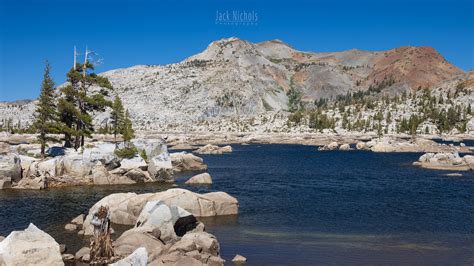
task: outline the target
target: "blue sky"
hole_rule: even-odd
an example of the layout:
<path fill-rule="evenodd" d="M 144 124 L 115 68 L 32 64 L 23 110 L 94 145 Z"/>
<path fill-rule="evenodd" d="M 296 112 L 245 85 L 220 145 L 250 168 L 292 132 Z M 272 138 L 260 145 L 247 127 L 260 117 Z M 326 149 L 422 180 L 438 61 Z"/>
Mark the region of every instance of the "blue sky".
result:
<path fill-rule="evenodd" d="M 474 10 L 473 1 L 412 0 L 364 1 L 304 1 L 298 0 L 280 1 L 239 1 L 229 0 L 207 1 L 143 1 L 103 0 L 91 1 L 53 0 L 49 1 L 29 0 L 0 0 L 0 101 L 37 98 L 39 92 L 45 60 L 49 60 L 53 69 L 53 77 L 57 84 L 64 82 L 66 73 L 72 65 L 72 51 L 75 44 L 81 51 L 87 46 L 98 53 L 103 60 L 103 64 L 97 68 L 97 72 L 140 64 L 165 64 L 177 62 L 205 49 L 210 42 L 221 38 L 234 36 L 254 42 L 280 38 L 297 49 L 311 51 L 338 51 L 355 48 L 367 50 L 385 50 L 405 45 L 432 46 L 442 54 L 448 61 L 465 70 L 474 69 Z M 257 13 L 257 25 L 216 25 L 216 12 L 244 11 Z"/>

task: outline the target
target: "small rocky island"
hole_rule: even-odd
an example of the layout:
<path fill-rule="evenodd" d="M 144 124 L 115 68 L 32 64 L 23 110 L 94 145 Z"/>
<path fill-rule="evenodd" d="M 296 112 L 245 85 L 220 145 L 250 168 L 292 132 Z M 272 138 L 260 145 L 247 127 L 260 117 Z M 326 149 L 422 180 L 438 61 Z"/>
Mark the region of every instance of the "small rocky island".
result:
<path fill-rule="evenodd" d="M 421 156 L 418 161 L 413 164 L 424 168 L 442 170 L 467 171 L 474 171 L 474 156 L 468 155 L 461 156 L 456 152 L 452 153 L 427 153 Z"/>

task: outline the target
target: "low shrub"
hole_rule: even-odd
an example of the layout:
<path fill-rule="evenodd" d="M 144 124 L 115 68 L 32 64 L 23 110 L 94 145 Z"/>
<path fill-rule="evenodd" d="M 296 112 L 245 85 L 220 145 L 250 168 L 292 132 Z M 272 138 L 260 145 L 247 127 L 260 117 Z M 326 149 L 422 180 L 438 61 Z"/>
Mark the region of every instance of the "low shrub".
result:
<path fill-rule="evenodd" d="M 137 148 L 134 146 L 128 146 L 130 147 L 126 147 L 119 149 L 115 149 L 114 153 L 119 157 L 122 158 L 133 158 L 138 152 Z"/>

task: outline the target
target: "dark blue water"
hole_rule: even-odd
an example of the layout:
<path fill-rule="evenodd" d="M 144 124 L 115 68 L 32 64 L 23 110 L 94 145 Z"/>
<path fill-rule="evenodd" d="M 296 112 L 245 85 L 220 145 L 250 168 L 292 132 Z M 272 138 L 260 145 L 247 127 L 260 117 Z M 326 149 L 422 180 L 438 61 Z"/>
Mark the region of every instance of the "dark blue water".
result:
<path fill-rule="evenodd" d="M 246 256 L 250 265 L 333 265 L 337 264 L 378 265 L 472 265 L 474 261 L 474 172 L 465 172 L 462 177 L 451 177 L 443 175 L 450 172 L 420 169 L 411 165 L 420 155 L 415 153 L 377 153 L 356 151 L 344 152 L 318 152 L 315 147 L 294 145 L 236 145 L 232 154 L 203 156 L 215 183 L 210 187 L 193 187 L 182 184 L 192 173 L 186 174 L 178 178 L 178 185 L 198 192 L 225 191 L 238 198 L 240 205 L 240 215 L 203 219 L 208 231 L 216 235 L 220 242 L 222 255 L 229 262 L 236 253 Z M 168 188 L 157 184 L 107 187 L 82 187 L 37 191 L 0 191 L 0 234 L 7 235 L 12 229 L 23 229 L 31 221 L 60 241 L 73 247 L 78 238 L 62 229 L 65 223 L 79 213 L 84 212 L 94 203 L 107 194 L 120 191 L 150 192 Z"/>

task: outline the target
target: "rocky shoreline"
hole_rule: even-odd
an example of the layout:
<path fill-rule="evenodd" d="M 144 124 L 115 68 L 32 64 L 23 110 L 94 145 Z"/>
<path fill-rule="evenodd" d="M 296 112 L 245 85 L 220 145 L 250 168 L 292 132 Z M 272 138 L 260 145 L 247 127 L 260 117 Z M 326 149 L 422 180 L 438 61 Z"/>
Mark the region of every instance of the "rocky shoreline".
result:
<path fill-rule="evenodd" d="M 365 150 L 376 152 L 450 152 L 455 150 L 461 153 L 470 153 L 474 152 L 474 147 L 470 147 L 463 144 L 462 140 L 473 140 L 474 136 L 470 135 L 443 136 L 433 135 L 425 135 L 413 137 L 405 134 L 393 135 L 386 135 L 380 138 L 374 134 L 348 134 L 344 135 L 332 134 L 290 133 L 286 134 L 282 133 L 269 134 L 214 134 L 198 133 L 178 134 L 174 133 L 170 134 L 159 133 L 155 134 L 149 133 L 142 133 L 143 137 L 148 138 L 160 137 L 165 139 L 171 150 L 178 149 L 193 149 L 200 146 L 210 144 L 219 145 L 240 144 L 244 145 L 249 144 L 295 144 L 326 147 L 321 150 L 350 150 L 347 145 L 352 146 L 356 149 Z M 447 141 L 459 142 L 459 145 L 450 145 L 437 143 L 432 139 L 440 139 Z M 327 149 L 327 146 L 332 144 L 333 148 Z"/>
<path fill-rule="evenodd" d="M 24 143 L 16 145 L 10 145 L 4 142 L 0 142 L 0 188 L 33 189 L 42 189 L 56 187 L 78 185 L 102 185 L 129 184 L 151 182 L 174 182 L 173 173 L 187 171 L 203 171 L 207 169 L 207 165 L 203 161 L 203 159 L 191 153 L 183 152 L 169 153 L 165 142 L 161 139 L 151 139 L 145 140 L 137 139 L 132 143 L 142 152 L 129 158 L 121 158 L 115 154 L 116 145 L 110 142 L 96 141 L 88 143 L 84 149 L 77 150 L 54 146 L 49 147 L 46 158 L 40 158 L 38 145 L 33 143 Z M 218 151 L 222 148 L 217 147 Z"/>

